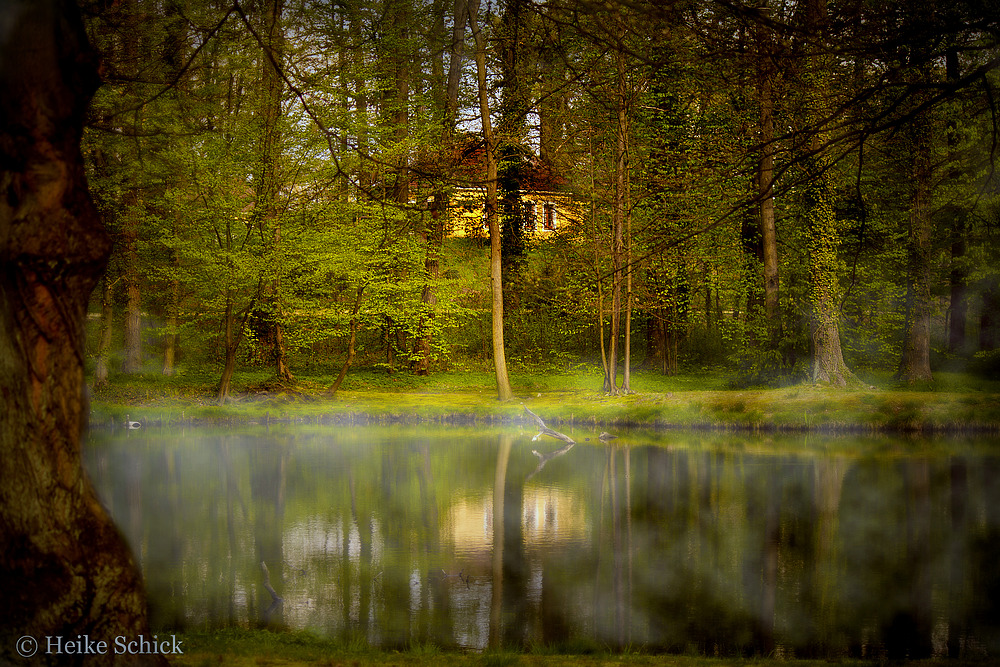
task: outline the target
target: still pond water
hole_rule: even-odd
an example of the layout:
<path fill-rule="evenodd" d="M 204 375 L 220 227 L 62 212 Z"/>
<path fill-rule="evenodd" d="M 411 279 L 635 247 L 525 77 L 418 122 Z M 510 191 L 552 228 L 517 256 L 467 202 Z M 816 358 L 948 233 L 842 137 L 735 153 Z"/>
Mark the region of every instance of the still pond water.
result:
<path fill-rule="evenodd" d="M 532 441 L 533 431 L 373 427 L 270 427 L 228 430 L 162 429 L 90 433 L 85 462 L 102 498 L 130 542 L 146 577 L 154 626 L 168 630 L 271 625 L 311 631 L 326 637 L 393 647 L 423 644 L 474 649 L 492 646 L 632 647 L 720 655 L 772 653 L 798 657 L 997 656 L 1000 652 L 1000 443 L 977 438 L 942 441 L 631 432 L 606 445 L 586 432 L 570 432 L 580 443 L 568 450 L 556 439 Z"/>

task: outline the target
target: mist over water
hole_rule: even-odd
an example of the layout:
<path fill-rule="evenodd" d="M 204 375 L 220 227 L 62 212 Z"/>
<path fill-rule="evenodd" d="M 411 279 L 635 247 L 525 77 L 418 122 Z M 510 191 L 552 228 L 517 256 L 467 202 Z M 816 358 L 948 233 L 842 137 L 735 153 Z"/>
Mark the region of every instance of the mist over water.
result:
<path fill-rule="evenodd" d="M 609 646 L 721 655 L 775 654 L 792 657 L 980 657 L 1000 654 L 1000 458 L 996 441 L 768 438 L 632 432 L 607 446 L 592 439 L 553 456 L 565 443 L 531 439 L 535 432 L 387 427 L 309 427 L 91 432 L 83 454 L 99 494 L 131 544 L 146 578 L 154 627 L 165 629 L 274 626 L 309 630 L 323 636 L 399 648 L 421 643 L 474 649 L 547 645 L 578 650 Z"/>

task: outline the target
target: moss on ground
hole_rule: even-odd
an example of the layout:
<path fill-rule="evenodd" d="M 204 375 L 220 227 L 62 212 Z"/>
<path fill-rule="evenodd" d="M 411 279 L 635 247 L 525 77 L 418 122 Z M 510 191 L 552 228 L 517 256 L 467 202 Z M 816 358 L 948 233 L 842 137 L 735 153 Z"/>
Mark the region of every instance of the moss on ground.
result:
<path fill-rule="evenodd" d="M 361 373 L 334 397 L 325 394 L 325 376 L 304 377 L 288 386 L 268 380 L 266 373 L 246 373 L 237 377 L 233 399 L 225 405 L 217 405 L 204 379 L 165 378 L 154 376 L 117 377 L 110 385 L 92 391 L 92 421 L 95 425 L 119 423 L 126 417 L 152 424 L 224 423 L 404 423 L 506 424 L 526 422 L 525 405 L 553 424 L 588 425 L 605 428 L 637 427 L 850 432 L 1000 432 L 1000 383 L 944 374 L 937 390 L 918 391 L 893 387 L 889 381 L 852 390 L 802 385 L 773 389 L 724 389 L 724 380 L 713 375 L 665 376 L 653 373 L 636 373 L 633 380 L 634 393 L 612 397 L 594 388 L 600 379 L 591 372 L 577 371 L 552 374 L 522 374 L 515 381 L 515 400 L 502 404 L 496 400 L 491 375 L 479 372 L 448 372 L 421 378 L 400 372 L 390 376 L 371 371 Z"/>

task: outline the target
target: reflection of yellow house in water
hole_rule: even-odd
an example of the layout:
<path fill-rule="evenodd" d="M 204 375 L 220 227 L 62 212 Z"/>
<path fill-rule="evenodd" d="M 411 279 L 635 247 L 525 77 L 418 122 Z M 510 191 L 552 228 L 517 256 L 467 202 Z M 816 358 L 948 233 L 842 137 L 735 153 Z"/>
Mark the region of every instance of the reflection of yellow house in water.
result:
<path fill-rule="evenodd" d="M 524 488 L 522 500 L 522 525 L 526 546 L 535 547 L 573 544 L 587 541 L 589 534 L 585 499 L 566 490 L 552 487 L 529 487 Z M 494 515 L 492 497 L 483 496 L 471 498 L 462 498 L 453 502 L 449 510 L 445 538 L 451 540 L 456 554 L 463 556 L 489 553 L 492 548 Z"/>
<path fill-rule="evenodd" d="M 520 190 L 520 197 L 526 238 L 541 239 L 580 223 L 583 214 L 578 204 L 571 195 L 565 192 L 545 190 Z M 456 237 L 482 237 L 488 234 L 485 212 L 485 189 L 475 188 L 459 188 L 453 192 L 450 210 L 449 235 Z"/>

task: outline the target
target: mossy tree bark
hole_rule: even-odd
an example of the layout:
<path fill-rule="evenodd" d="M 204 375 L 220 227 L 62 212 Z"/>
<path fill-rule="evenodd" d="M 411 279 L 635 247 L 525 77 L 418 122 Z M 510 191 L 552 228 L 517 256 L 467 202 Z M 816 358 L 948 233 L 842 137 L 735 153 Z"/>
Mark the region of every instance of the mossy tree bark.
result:
<path fill-rule="evenodd" d="M 98 641 L 149 633 L 141 577 L 124 541 L 102 507 L 81 464 L 80 440 L 87 418 L 83 371 L 84 320 L 89 296 L 105 268 L 111 245 L 88 193 L 79 146 L 85 110 L 98 81 L 78 11 L 68 0 L 5 0 L 0 11 L 0 129 L 0 151 L 5 157 L 0 173 L 0 389 L 4 410 L 0 425 L 0 539 L 0 585 L 6 601 L 0 608 L 0 663 L 20 664 L 17 639 L 28 634 L 44 644 L 44 636 L 85 634 Z M 111 652 L 82 659 L 77 664 L 167 664 L 162 657 L 117 655 Z M 42 656 L 51 664 L 65 663 L 65 656 Z"/>
<path fill-rule="evenodd" d="M 840 298 L 838 245 L 840 241 L 833 201 L 829 160 L 825 152 L 830 139 L 831 105 L 827 99 L 831 89 L 832 59 L 824 45 L 828 24 L 826 0 L 808 0 L 807 13 L 809 43 L 804 64 L 803 83 L 807 106 L 806 121 L 812 134 L 807 165 L 809 181 L 806 192 L 806 214 L 809 230 L 809 262 L 812 345 L 812 382 L 840 386 L 857 383 L 857 378 L 844 362 L 839 329 L 839 304 Z"/>

